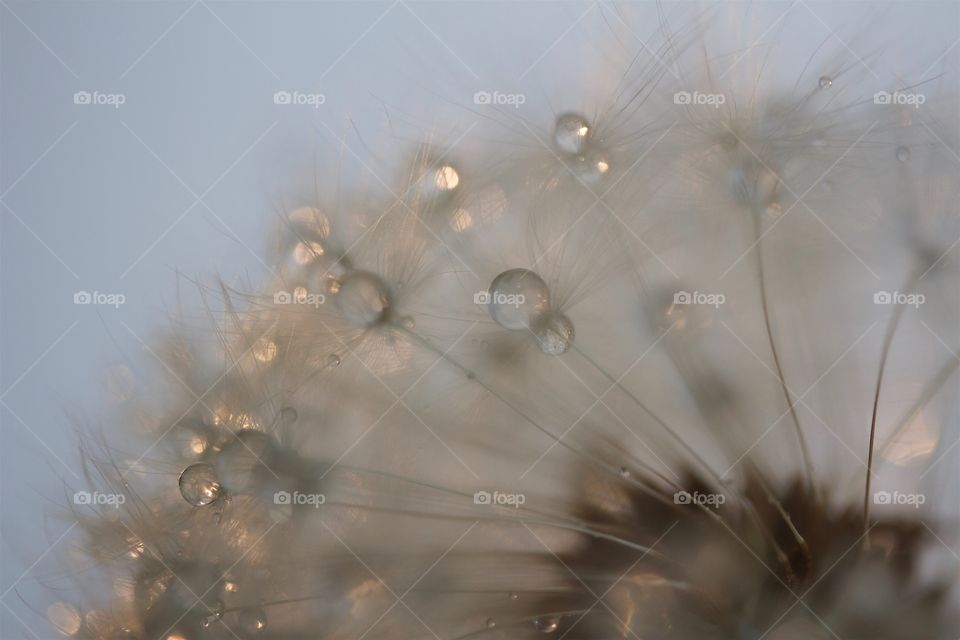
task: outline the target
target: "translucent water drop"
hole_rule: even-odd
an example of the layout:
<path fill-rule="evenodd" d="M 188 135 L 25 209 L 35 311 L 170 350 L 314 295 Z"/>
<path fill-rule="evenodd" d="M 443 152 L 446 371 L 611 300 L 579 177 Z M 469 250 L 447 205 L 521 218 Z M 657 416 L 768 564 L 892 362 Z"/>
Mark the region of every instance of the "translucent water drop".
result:
<path fill-rule="evenodd" d="M 547 355 L 559 355 L 565 353 L 572 345 L 575 335 L 574 325 L 565 315 L 558 312 L 548 312 L 539 318 L 535 324 L 535 333 L 541 349 Z"/>
<path fill-rule="evenodd" d="M 336 367 L 341 364 L 341 360 L 340 356 L 334 353 L 332 353 L 327 356 L 327 362 L 328 366 L 332 367 Z"/>
<path fill-rule="evenodd" d="M 529 328 L 533 322 L 549 309 L 549 290 L 545 282 L 534 272 L 526 269 L 518 268 L 505 271 L 493 280 L 488 291 L 487 308 L 492 319 L 504 328 L 516 330 Z"/>
<path fill-rule="evenodd" d="M 495 628 L 496 624 L 495 620 L 492 618 L 488 618 L 485 623 L 486 627 L 490 629 Z"/>
<path fill-rule="evenodd" d="M 280 419 L 281 423 L 286 425 L 290 425 L 296 422 L 299 416 L 297 410 L 290 406 L 281 408 Z"/>
<path fill-rule="evenodd" d="M 453 166 L 447 165 L 443 165 L 437 169 L 434 175 L 434 182 L 437 189 L 442 192 L 452 191 L 459 185 L 460 179 L 458 172 Z"/>
<path fill-rule="evenodd" d="M 610 171 L 610 162 L 606 154 L 599 152 L 589 152 L 583 156 L 578 156 L 573 164 L 573 169 L 577 176 L 585 183 L 589 185 L 598 183 Z"/>
<path fill-rule="evenodd" d="M 403 327 L 409 330 L 415 329 L 416 323 L 415 319 L 411 316 L 405 316 L 399 320 Z"/>
<path fill-rule="evenodd" d="M 360 328 L 372 327 L 385 319 L 391 306 L 391 298 L 388 288 L 381 278 L 371 272 L 355 271 L 346 275 L 340 282 L 339 290 L 336 296 L 336 302 L 339 309 L 348 322 Z"/>
<path fill-rule="evenodd" d="M 828 76 L 821 76 L 818 83 L 820 88 L 825 89 L 831 87 L 833 83 L 833 79 Z"/>
<path fill-rule="evenodd" d="M 899 146 L 895 152 L 896 159 L 901 162 L 905 162 L 909 160 L 911 156 L 911 152 L 909 148 L 905 146 Z"/>
<path fill-rule="evenodd" d="M 562 154 L 579 155 L 585 151 L 592 132 L 592 128 L 586 118 L 577 114 L 568 113 L 559 116 L 556 121 L 554 133 L 554 144 Z"/>
<path fill-rule="evenodd" d="M 538 617 L 533 620 L 533 624 L 535 629 L 540 632 L 549 634 L 555 632 L 559 627 L 559 621 L 557 617 L 553 616 L 547 616 L 543 617 Z"/>
<path fill-rule="evenodd" d="M 179 489 L 184 499 L 193 506 L 206 506 L 217 500 L 222 493 L 222 487 L 217 477 L 216 471 L 212 465 L 204 463 L 197 463 L 187 467 L 182 473 L 179 479 Z"/>
<path fill-rule="evenodd" d="M 239 615 L 238 619 L 240 630 L 244 633 L 250 635 L 255 635 L 261 632 L 266 627 L 267 621 L 266 614 L 263 609 L 256 607 L 250 607 L 242 611 Z"/>
<path fill-rule="evenodd" d="M 516 600 L 519 598 L 519 594 L 516 592 L 511 592 L 509 595 L 510 599 L 512 600 Z"/>

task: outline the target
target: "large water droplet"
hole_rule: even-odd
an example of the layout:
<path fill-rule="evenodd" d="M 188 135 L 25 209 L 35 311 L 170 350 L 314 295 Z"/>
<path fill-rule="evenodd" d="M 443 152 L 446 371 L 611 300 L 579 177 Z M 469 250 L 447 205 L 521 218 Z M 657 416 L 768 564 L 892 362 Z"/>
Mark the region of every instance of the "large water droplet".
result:
<path fill-rule="evenodd" d="M 911 156 L 911 152 L 909 148 L 905 146 L 899 146 L 895 152 L 896 159 L 901 162 L 907 162 Z"/>
<path fill-rule="evenodd" d="M 265 611 L 258 607 L 250 607 L 240 612 L 238 619 L 240 630 L 247 635 L 257 635 L 265 629 L 267 624 L 267 619 Z"/>
<path fill-rule="evenodd" d="M 819 77 L 819 88 L 824 89 L 831 87 L 833 83 L 833 79 L 827 75 Z"/>
<path fill-rule="evenodd" d="M 549 309 L 549 290 L 545 282 L 534 272 L 526 269 L 518 268 L 505 271 L 493 280 L 488 291 L 487 308 L 492 319 L 507 329 L 517 330 L 529 328 L 533 322 Z"/>
<path fill-rule="evenodd" d="M 383 321 L 389 312 L 391 301 L 389 290 L 381 278 L 371 272 L 355 271 L 346 275 L 340 282 L 339 290 L 336 296 L 336 302 L 339 309 L 348 322 L 360 328 L 366 328 L 371 327 Z"/>
<path fill-rule="evenodd" d="M 541 350 L 548 355 L 559 355 L 565 353 L 572 345 L 575 335 L 574 325 L 564 314 L 557 312 L 548 312 L 539 318 L 535 325 L 535 333 Z"/>
<path fill-rule="evenodd" d="M 533 624 L 535 629 L 540 632 L 549 634 L 555 632 L 559 626 L 559 619 L 555 616 L 545 616 L 543 617 L 538 617 L 533 620 Z"/>
<path fill-rule="evenodd" d="M 217 500 L 222 493 L 222 488 L 213 466 L 205 463 L 197 463 L 187 467 L 182 473 L 179 479 L 179 488 L 182 496 L 188 503 L 194 506 L 206 506 Z"/>
<path fill-rule="evenodd" d="M 592 128 L 586 118 L 577 114 L 567 113 L 559 116 L 556 121 L 554 133 L 554 144 L 562 154 L 579 155 L 585 151 L 592 132 Z"/>

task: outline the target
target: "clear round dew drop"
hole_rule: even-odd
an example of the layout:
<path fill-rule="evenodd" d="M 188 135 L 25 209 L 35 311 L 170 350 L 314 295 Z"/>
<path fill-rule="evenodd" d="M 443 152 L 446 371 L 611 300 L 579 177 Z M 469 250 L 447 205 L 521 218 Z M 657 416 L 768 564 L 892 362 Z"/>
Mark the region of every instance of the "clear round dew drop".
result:
<path fill-rule="evenodd" d="M 544 616 L 535 618 L 533 621 L 534 628 L 539 632 L 547 634 L 555 632 L 559 627 L 559 619 L 555 616 Z"/>
<path fill-rule="evenodd" d="M 825 75 L 820 77 L 818 84 L 821 89 L 826 89 L 832 86 L 834 80 L 830 77 Z"/>
<path fill-rule="evenodd" d="M 489 287 L 487 301 L 487 309 L 492 319 L 504 328 L 515 330 L 527 329 L 541 316 L 549 310 L 549 289 L 541 277 L 534 272 L 526 269 L 518 268 L 504 271 L 495 278 Z"/>
<path fill-rule="evenodd" d="M 238 619 L 239 627 L 242 632 L 247 635 L 256 635 L 262 632 L 267 626 L 267 616 L 263 609 L 256 607 L 250 607 L 240 612 Z"/>
<path fill-rule="evenodd" d="M 567 113 L 559 116 L 556 121 L 553 139 L 555 146 L 561 153 L 571 155 L 582 155 L 586 149 L 592 133 L 592 129 L 586 118 L 577 114 Z"/>
<path fill-rule="evenodd" d="M 285 425 L 291 425 L 295 423 L 298 419 L 299 415 L 296 409 L 290 406 L 281 408 L 280 417 L 280 422 Z"/>
<path fill-rule="evenodd" d="M 328 366 L 332 367 L 336 367 L 341 364 L 341 360 L 340 356 L 334 353 L 330 353 L 327 357 L 326 361 Z"/>
<path fill-rule="evenodd" d="M 223 490 L 213 466 L 206 463 L 197 463 L 189 466 L 181 473 L 179 480 L 179 488 L 182 496 L 188 503 L 194 506 L 206 506 L 216 501 L 221 495 Z"/>
<path fill-rule="evenodd" d="M 911 152 L 909 148 L 905 146 L 899 146 L 895 152 L 895 156 L 898 161 L 903 162 L 907 162 L 911 156 Z"/>
<path fill-rule="evenodd" d="M 496 627 L 496 621 L 492 618 L 488 618 L 485 623 L 486 627 L 490 629 L 492 629 Z"/>
<path fill-rule="evenodd" d="M 391 306 L 391 297 L 387 286 L 379 276 L 368 272 L 356 271 L 347 274 L 341 281 L 339 290 L 336 296 L 336 304 L 346 320 L 358 328 L 367 328 L 377 325 L 386 318 Z"/>
<path fill-rule="evenodd" d="M 557 312 L 546 312 L 536 323 L 536 338 L 543 353 L 550 355 L 561 355 L 569 349 L 575 339 L 575 331 L 573 323 L 564 314 Z"/>

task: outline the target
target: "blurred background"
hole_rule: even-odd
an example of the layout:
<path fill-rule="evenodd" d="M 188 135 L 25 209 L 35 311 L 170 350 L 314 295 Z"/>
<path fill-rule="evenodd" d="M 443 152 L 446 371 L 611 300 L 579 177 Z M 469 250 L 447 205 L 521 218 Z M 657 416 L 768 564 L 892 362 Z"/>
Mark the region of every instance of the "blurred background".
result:
<path fill-rule="evenodd" d="M 200 301 L 190 281 L 220 275 L 229 283 L 260 283 L 270 271 L 264 263 L 266 235 L 280 214 L 300 205 L 322 157 L 359 158 L 376 175 L 399 144 L 420 138 L 457 139 L 460 153 L 484 142 L 468 129 L 483 118 L 473 101 L 477 92 L 523 93 L 531 110 L 554 111 L 582 103 L 581 93 L 612 91 L 624 67 L 603 63 L 646 54 L 644 41 L 658 30 L 658 19 L 718 10 L 708 3 L 504 2 L 286 2 L 209 0 L 192 2 L 0 2 L 0 469 L 0 638 L 51 637 L 53 631 L 27 603 L 40 601 L 43 560 L 62 539 L 70 524 L 48 516 L 69 499 L 65 486 L 82 484 L 76 445 L 78 429 L 96 428 L 110 405 L 139 392 L 138 371 L 151 365 L 150 337 L 166 327 L 179 299 L 188 310 Z M 744 30 L 744 45 L 788 31 L 798 52 L 837 37 L 890 80 L 955 64 L 960 21 L 960 5 L 950 2 L 841 3 L 759 2 L 751 8 L 756 25 Z M 716 19 L 733 34 L 744 28 L 738 17 L 717 14 Z"/>

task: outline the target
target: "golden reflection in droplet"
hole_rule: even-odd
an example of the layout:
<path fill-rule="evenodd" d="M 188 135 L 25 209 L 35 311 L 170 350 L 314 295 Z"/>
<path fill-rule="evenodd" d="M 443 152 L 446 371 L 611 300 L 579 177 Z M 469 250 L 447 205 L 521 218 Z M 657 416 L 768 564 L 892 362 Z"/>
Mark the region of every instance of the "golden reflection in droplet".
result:
<path fill-rule="evenodd" d="M 455 210 L 449 222 L 450 227 L 457 232 L 463 232 L 469 229 L 473 226 L 473 218 L 470 212 L 465 209 L 461 208 L 456 210 Z"/>
<path fill-rule="evenodd" d="M 253 349 L 253 355 L 259 362 L 266 363 L 275 359 L 278 352 L 278 348 L 276 343 L 266 338 L 263 338 L 256 343 Z"/>
<path fill-rule="evenodd" d="M 604 160 L 599 160 L 596 164 L 597 171 L 602 174 L 606 173 L 609 169 L 609 163 Z"/>
<path fill-rule="evenodd" d="M 309 242 L 299 242 L 295 247 L 293 253 L 294 258 L 297 263 L 303 265 L 309 264 L 318 258 L 324 255 L 324 248 L 319 242 L 311 241 Z"/>
<path fill-rule="evenodd" d="M 47 607 L 47 615 L 50 622 L 59 632 L 65 636 L 74 636 L 80 629 L 82 621 L 79 613 L 76 608 L 69 604 L 62 602 L 55 602 Z"/>
<path fill-rule="evenodd" d="M 443 165 L 435 172 L 435 184 L 438 189 L 442 191 L 451 191 L 457 187 L 460 180 L 459 175 L 455 168 L 449 165 Z"/>
<path fill-rule="evenodd" d="M 199 436 L 196 436 L 191 439 L 190 444 L 190 449 L 192 453 L 197 454 L 201 454 L 205 451 L 207 447 L 207 443 L 206 439 Z"/>

